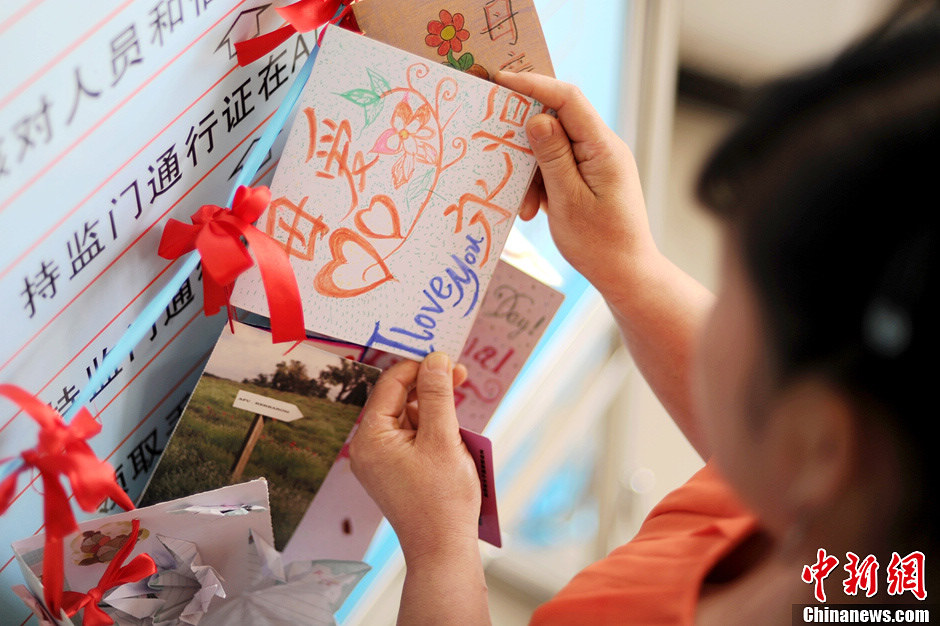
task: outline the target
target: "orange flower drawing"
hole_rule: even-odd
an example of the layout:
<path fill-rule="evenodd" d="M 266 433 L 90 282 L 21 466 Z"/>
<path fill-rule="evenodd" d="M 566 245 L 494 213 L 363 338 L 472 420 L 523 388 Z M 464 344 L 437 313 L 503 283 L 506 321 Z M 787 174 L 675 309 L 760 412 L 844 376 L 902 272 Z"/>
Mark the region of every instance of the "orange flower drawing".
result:
<path fill-rule="evenodd" d="M 433 20 L 427 23 L 428 34 L 425 39 L 426 44 L 431 47 L 437 47 L 439 56 L 447 56 L 450 52 L 461 53 L 464 42 L 470 37 L 469 31 L 463 28 L 465 23 L 464 16 L 460 13 L 452 14 L 445 10 L 441 10 L 439 14 L 440 20 Z"/>
<path fill-rule="evenodd" d="M 395 188 L 399 188 L 411 178 L 416 161 L 433 165 L 437 157 L 437 151 L 429 141 L 434 137 L 434 132 L 429 124 L 431 117 L 431 109 L 426 103 L 414 111 L 405 98 L 396 105 L 391 120 L 391 128 L 386 129 L 377 139 L 372 149 L 373 153 L 392 155 L 402 153 L 392 168 L 393 183 Z"/>

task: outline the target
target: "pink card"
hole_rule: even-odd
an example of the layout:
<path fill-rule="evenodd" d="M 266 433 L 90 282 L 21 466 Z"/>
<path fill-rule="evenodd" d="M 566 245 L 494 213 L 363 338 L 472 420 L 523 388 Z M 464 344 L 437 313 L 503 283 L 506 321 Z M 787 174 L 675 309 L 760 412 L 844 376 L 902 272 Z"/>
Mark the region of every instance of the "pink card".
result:
<path fill-rule="evenodd" d="M 491 442 L 488 438 L 461 427 L 460 434 L 464 443 L 474 460 L 481 483 L 481 508 L 479 520 L 479 538 L 497 547 L 501 547 L 501 539 L 498 518 Z"/>
<path fill-rule="evenodd" d="M 563 301 L 563 294 L 501 259 L 496 269 L 474 325 L 458 360 L 468 368 L 468 378 L 455 392 L 458 419 L 463 427 L 479 432 L 483 431 Z"/>

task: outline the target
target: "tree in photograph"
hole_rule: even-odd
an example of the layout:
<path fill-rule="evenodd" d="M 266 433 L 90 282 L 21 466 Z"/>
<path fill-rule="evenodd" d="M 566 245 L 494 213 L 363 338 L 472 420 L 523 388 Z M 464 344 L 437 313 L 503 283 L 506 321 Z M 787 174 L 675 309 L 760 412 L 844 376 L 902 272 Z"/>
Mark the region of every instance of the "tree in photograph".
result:
<path fill-rule="evenodd" d="M 253 384 L 262 387 L 270 387 L 271 385 L 269 378 L 266 374 L 260 373 L 254 378 L 252 379 L 247 378 L 247 377 L 242 380 L 243 383 L 248 384 Z"/>
<path fill-rule="evenodd" d="M 293 359 L 288 363 L 284 361 L 277 363 L 274 374 L 271 379 L 271 387 L 276 390 L 303 393 L 309 378 L 306 369 L 306 365 L 300 361 Z"/>
<path fill-rule="evenodd" d="M 320 373 L 318 379 L 320 383 L 326 386 L 340 388 L 335 401 L 350 404 L 363 404 L 369 390 L 376 380 L 378 373 L 373 370 L 368 370 L 351 361 L 344 359 L 339 366 L 333 365 L 328 365 Z"/>

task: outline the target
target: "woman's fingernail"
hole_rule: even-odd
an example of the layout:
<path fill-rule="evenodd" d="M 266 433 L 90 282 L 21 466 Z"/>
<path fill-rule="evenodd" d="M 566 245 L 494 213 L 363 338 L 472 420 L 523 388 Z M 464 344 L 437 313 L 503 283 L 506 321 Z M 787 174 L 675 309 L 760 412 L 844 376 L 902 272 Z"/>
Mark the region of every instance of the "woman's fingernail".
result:
<path fill-rule="evenodd" d="M 430 371 L 441 373 L 447 373 L 449 369 L 450 363 L 449 359 L 446 354 L 439 352 L 433 352 L 426 357 L 425 362 L 428 369 Z"/>
<path fill-rule="evenodd" d="M 532 140 L 538 142 L 542 141 L 550 137 L 553 133 L 553 123 L 551 119 L 537 118 L 528 125 L 528 131 Z"/>

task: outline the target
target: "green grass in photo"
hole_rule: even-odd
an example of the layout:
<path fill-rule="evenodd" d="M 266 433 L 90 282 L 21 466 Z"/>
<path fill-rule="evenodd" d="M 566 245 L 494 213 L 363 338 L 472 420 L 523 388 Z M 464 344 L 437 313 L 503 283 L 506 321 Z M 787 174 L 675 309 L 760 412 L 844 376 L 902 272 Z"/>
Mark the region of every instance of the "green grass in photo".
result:
<path fill-rule="evenodd" d="M 194 391 L 188 406 L 163 454 L 140 504 L 145 506 L 229 485 L 232 468 L 254 417 L 252 413 L 232 406 L 239 389 L 295 404 L 305 417 L 289 423 L 266 418 L 262 434 L 251 455 L 241 481 L 262 477 L 268 480 L 276 549 L 283 549 L 324 479 L 360 412 L 360 407 L 285 391 L 204 375 Z"/>

